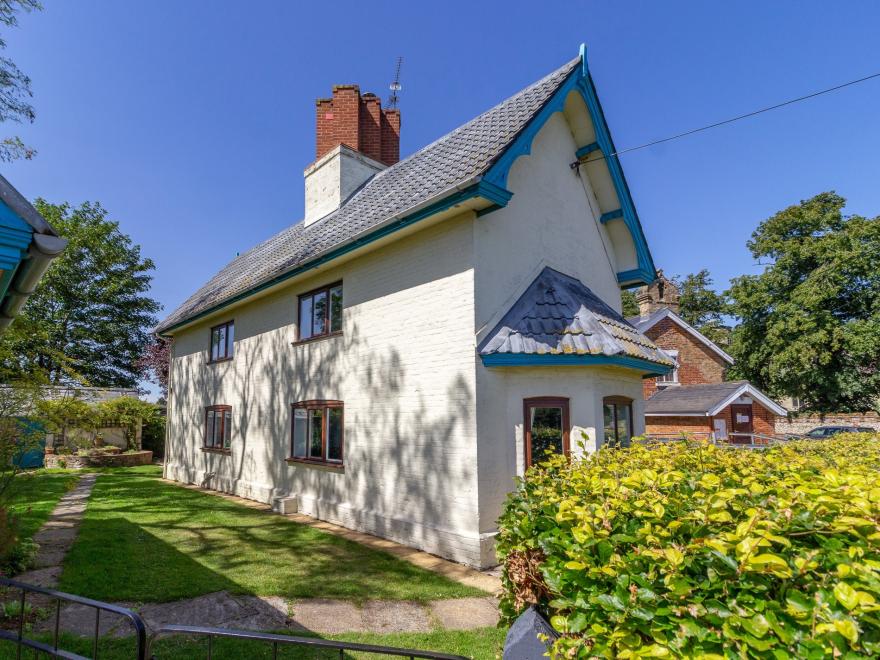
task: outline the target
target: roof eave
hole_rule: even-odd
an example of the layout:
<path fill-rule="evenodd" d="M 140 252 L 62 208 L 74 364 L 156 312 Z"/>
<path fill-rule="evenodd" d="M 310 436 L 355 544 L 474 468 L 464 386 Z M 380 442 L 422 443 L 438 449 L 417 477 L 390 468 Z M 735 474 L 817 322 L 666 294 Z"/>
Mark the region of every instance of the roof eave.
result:
<path fill-rule="evenodd" d="M 620 367 L 637 371 L 647 377 L 662 375 L 671 371 L 671 367 L 644 359 L 621 355 L 610 355 L 555 353 L 532 354 L 522 353 L 493 353 L 480 355 L 483 364 L 487 367 L 556 366 L 582 367 L 611 366 Z"/>
<path fill-rule="evenodd" d="M 495 207 L 505 206 L 512 196 L 510 192 L 490 182 L 484 181 L 482 175 L 477 175 L 391 217 L 387 220 L 353 236 L 345 242 L 318 253 L 313 258 L 247 290 L 191 316 L 167 326 L 161 324 L 154 329 L 153 333 L 168 337 L 187 326 L 247 299 L 263 290 L 273 287 L 316 267 L 326 265 L 356 249 L 360 249 L 398 230 L 473 199 L 480 198 Z"/>

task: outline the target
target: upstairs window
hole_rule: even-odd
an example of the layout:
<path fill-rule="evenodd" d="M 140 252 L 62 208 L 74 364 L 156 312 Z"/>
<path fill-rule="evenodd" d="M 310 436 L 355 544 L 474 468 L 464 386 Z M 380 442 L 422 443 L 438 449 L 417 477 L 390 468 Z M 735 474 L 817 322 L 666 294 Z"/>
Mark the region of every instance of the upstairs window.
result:
<path fill-rule="evenodd" d="M 217 362 L 231 359 L 233 357 L 234 341 L 234 321 L 230 321 L 211 328 L 210 358 L 210 362 Z"/>
<path fill-rule="evenodd" d="M 300 402 L 293 404 L 292 444 L 291 461 L 305 461 L 341 465 L 343 461 L 343 405 L 341 401 L 326 401 L 321 400 Z"/>
<path fill-rule="evenodd" d="M 613 396 L 603 399 L 604 417 L 604 441 L 606 445 L 617 447 L 625 447 L 629 446 L 633 433 L 632 399 L 620 396 Z"/>
<path fill-rule="evenodd" d="M 664 386 L 674 384 L 679 384 L 679 364 L 678 357 L 679 353 L 678 350 L 665 350 L 664 352 L 672 358 L 675 363 L 675 365 L 673 369 L 667 373 L 657 377 L 656 381 L 658 386 Z"/>
<path fill-rule="evenodd" d="M 299 296 L 298 342 L 342 333 L 342 283 L 337 283 Z"/>
<path fill-rule="evenodd" d="M 208 450 L 219 451 L 229 451 L 231 446 L 231 406 L 225 405 L 215 405 L 206 408 L 206 414 L 205 418 L 206 422 L 204 442 L 204 448 Z"/>

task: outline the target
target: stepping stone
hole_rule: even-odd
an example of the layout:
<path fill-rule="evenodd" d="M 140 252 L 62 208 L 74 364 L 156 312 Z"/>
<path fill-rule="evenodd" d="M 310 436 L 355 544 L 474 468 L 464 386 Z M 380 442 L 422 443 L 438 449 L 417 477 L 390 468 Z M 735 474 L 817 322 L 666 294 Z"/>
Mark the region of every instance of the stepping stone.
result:
<path fill-rule="evenodd" d="M 430 602 L 430 611 L 435 619 L 443 628 L 451 630 L 466 630 L 485 627 L 496 627 L 499 617 L 497 602 L 493 598 L 462 598 L 447 600 L 438 600 Z"/>
<path fill-rule="evenodd" d="M 295 626 L 312 632 L 330 634 L 349 632 L 365 632 L 369 629 L 364 624 L 361 610 L 353 604 L 341 601 L 321 599 L 308 599 L 310 600 L 294 601 L 291 607 L 291 617 Z"/>
<path fill-rule="evenodd" d="M 428 632 L 433 629 L 426 610 L 420 603 L 405 601 L 368 601 L 363 608 L 363 621 L 367 630 L 378 633 L 397 632 Z"/>

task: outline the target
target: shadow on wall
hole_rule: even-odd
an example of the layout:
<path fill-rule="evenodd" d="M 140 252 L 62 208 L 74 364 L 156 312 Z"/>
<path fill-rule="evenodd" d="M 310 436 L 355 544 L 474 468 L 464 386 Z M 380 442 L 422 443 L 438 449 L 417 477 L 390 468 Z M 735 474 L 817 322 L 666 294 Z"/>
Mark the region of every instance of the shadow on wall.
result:
<path fill-rule="evenodd" d="M 347 309 L 345 335 L 291 347 L 291 326 L 250 330 L 238 321 L 234 362 L 204 366 L 205 355 L 193 354 L 180 361 L 182 369 L 174 374 L 174 382 L 188 385 L 175 387 L 173 417 L 186 422 L 171 426 L 170 457 L 188 467 L 190 481 L 264 501 L 291 493 L 313 499 L 313 515 L 412 543 L 430 545 L 434 551 L 455 550 L 443 546 L 450 541 L 434 528 L 477 535 L 476 431 L 473 416 L 474 389 L 462 373 L 449 370 L 443 355 L 427 352 L 419 369 L 434 368 L 438 374 L 450 373 L 430 389 L 407 380 L 408 366 L 398 350 L 383 338 L 374 339 L 375 349 L 361 336 L 356 309 Z M 290 465 L 284 461 L 290 455 L 292 403 L 312 399 L 342 399 L 345 406 L 344 471 L 316 466 Z M 205 405 L 233 405 L 232 456 L 224 456 L 201 451 Z"/>

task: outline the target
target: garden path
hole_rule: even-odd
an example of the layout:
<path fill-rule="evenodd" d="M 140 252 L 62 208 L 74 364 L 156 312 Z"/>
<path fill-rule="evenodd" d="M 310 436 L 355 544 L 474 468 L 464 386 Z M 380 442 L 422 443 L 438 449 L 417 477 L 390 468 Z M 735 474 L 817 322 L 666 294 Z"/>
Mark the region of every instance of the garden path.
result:
<path fill-rule="evenodd" d="M 495 626 L 498 621 L 497 600 L 491 596 L 436 600 L 423 603 L 411 601 L 367 601 L 362 604 L 330 599 L 303 599 L 288 601 L 283 598 L 240 595 L 223 591 L 168 603 L 117 603 L 122 606 L 138 611 L 151 631 L 167 624 L 210 626 L 249 630 L 302 632 L 307 631 L 324 634 L 355 632 L 428 632 L 436 629 L 465 630 Z M 40 545 L 34 569 L 15 577 L 19 581 L 49 588 L 57 587 L 65 556 L 75 540 L 97 475 L 90 473 L 82 476 L 75 487 L 63 496 L 47 521 L 33 539 Z M 321 526 L 325 530 L 386 551 L 465 583 L 491 589 L 498 586 L 497 576 L 476 571 L 394 543 L 301 516 L 288 516 L 296 522 Z M 62 608 L 60 631 L 85 636 L 93 635 L 95 623 L 94 609 L 72 603 Z M 100 622 L 101 635 L 124 636 L 131 633 L 127 620 L 107 614 Z M 32 595 L 28 600 L 36 607 L 47 607 L 50 603 L 48 598 Z M 48 630 L 54 623 L 52 617 L 36 623 L 36 628 Z M 253 506 L 266 506 L 227 495 L 231 499 Z"/>

